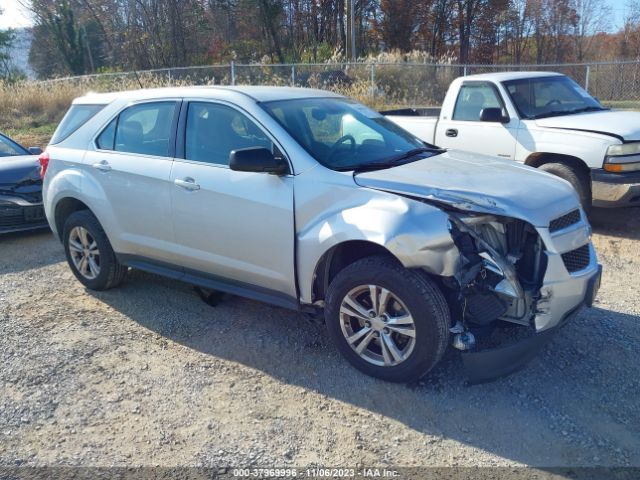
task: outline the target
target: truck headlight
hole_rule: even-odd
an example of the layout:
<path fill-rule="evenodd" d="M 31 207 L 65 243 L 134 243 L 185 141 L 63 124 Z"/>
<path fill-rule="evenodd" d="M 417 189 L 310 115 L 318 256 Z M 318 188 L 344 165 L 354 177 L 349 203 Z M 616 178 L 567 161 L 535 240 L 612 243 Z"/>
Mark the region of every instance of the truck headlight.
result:
<path fill-rule="evenodd" d="M 603 170 L 611 172 L 623 172 L 636 171 L 640 170 L 640 142 L 630 143 L 614 145 L 609 146 L 607 152 L 603 166 Z"/>

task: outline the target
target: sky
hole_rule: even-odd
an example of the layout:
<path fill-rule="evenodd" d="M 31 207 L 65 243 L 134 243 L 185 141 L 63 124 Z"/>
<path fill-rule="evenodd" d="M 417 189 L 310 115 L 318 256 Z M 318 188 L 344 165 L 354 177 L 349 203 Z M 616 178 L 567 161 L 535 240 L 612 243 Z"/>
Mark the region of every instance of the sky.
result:
<path fill-rule="evenodd" d="M 0 29 L 15 28 L 30 26 L 32 21 L 27 13 L 17 0 L 0 0 L 0 7 L 5 11 L 0 17 Z M 607 0 L 612 9 L 611 30 L 615 31 L 622 27 L 626 8 L 627 0 Z"/>

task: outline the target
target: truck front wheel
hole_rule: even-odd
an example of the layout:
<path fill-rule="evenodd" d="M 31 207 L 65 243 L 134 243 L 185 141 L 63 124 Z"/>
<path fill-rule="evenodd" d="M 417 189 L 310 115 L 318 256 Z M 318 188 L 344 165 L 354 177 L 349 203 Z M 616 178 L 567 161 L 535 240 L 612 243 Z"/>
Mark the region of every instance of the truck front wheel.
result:
<path fill-rule="evenodd" d="M 543 164 L 539 167 L 540 169 L 557 176 L 569 182 L 573 187 L 577 193 L 584 210 L 587 211 L 590 209 L 592 201 L 591 193 L 590 180 L 589 175 L 563 162 L 551 162 Z"/>
<path fill-rule="evenodd" d="M 442 357 L 449 341 L 450 314 L 444 297 L 434 282 L 420 272 L 408 270 L 392 258 L 381 256 L 370 256 L 355 262 L 337 274 L 329 286 L 325 304 L 325 318 L 329 334 L 340 352 L 353 366 L 364 373 L 387 381 L 406 382 L 417 380 L 431 370 Z"/>

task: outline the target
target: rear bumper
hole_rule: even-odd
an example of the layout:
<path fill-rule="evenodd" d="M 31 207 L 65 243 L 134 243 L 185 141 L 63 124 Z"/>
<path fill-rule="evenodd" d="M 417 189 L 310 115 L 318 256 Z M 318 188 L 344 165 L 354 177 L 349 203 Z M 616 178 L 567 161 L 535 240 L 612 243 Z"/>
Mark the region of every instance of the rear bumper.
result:
<path fill-rule="evenodd" d="M 640 205 L 640 172 L 616 173 L 608 172 L 602 169 L 594 169 L 591 174 L 592 178 L 592 191 L 593 205 L 597 207 L 619 207 Z"/>
<path fill-rule="evenodd" d="M 524 367 L 555 335 L 559 330 L 577 316 L 584 307 L 591 307 L 600 285 L 602 268 L 599 264 L 597 270 L 589 276 L 583 298 L 575 307 L 565 314 L 555 326 L 531 335 L 524 339 L 516 341 L 506 346 L 479 351 L 462 352 L 463 363 L 470 383 L 484 383 L 508 375 Z"/>

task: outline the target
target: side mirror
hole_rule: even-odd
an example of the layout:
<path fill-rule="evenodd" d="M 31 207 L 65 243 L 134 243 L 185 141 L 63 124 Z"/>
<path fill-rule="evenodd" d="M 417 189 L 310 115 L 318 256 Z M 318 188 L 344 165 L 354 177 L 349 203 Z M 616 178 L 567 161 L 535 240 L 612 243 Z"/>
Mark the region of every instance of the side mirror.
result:
<path fill-rule="evenodd" d="M 43 153 L 43 150 L 39 147 L 29 147 L 28 150 L 32 155 L 39 155 Z"/>
<path fill-rule="evenodd" d="M 480 121 L 484 122 L 507 123 L 509 122 L 509 117 L 502 115 L 502 108 L 483 108 L 480 113 Z"/>
<path fill-rule="evenodd" d="M 269 149 L 262 147 L 252 147 L 243 149 L 235 150 L 230 153 L 229 164 L 231 170 L 238 171 L 248 172 L 267 173 L 277 175 L 283 175 L 289 172 L 288 163 L 281 158 L 275 157 Z"/>

